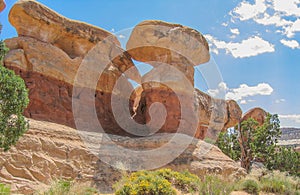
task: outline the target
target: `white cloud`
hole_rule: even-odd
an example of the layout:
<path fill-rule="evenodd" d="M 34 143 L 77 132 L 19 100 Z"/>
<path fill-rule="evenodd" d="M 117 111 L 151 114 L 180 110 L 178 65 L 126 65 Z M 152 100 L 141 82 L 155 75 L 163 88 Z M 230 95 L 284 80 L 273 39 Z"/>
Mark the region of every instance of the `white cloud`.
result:
<path fill-rule="evenodd" d="M 238 17 L 238 19 L 242 21 L 247 20 L 248 20 L 255 17 L 260 14 L 264 13 L 266 11 L 267 7 L 265 3 L 265 0 L 255 0 L 255 4 L 251 4 L 246 1 L 241 2 L 231 13 L 232 16 L 237 17 Z"/>
<path fill-rule="evenodd" d="M 236 29 L 230 29 L 231 33 L 237 35 L 239 35 L 240 34 L 239 29 L 235 28 Z"/>
<path fill-rule="evenodd" d="M 247 101 L 246 100 L 242 100 L 241 99 L 240 104 L 247 104 Z"/>
<path fill-rule="evenodd" d="M 291 23 L 293 24 L 286 27 L 284 27 L 286 36 L 289 38 L 293 37 L 294 36 L 296 32 L 300 32 L 300 18 L 298 18 L 295 22 Z"/>
<path fill-rule="evenodd" d="M 258 95 L 262 95 L 264 96 L 271 95 L 273 91 L 273 89 L 269 84 L 265 83 L 259 83 L 258 85 L 254 86 L 249 86 L 246 84 L 242 84 L 237 88 L 228 88 L 226 83 L 225 82 L 221 82 L 218 86 L 218 88 L 216 89 L 210 89 L 208 90 L 208 94 L 215 98 L 224 98 L 228 100 L 228 99 L 232 99 L 236 101 L 240 101 L 241 104 L 246 104 L 252 102 L 256 101 L 255 100 L 249 99 L 250 100 L 245 100 L 245 98 Z"/>
<path fill-rule="evenodd" d="M 300 48 L 300 47 L 299 43 L 295 40 L 286 40 L 283 39 L 279 41 L 284 45 L 293 49 L 298 48 Z"/>
<path fill-rule="evenodd" d="M 224 82 L 222 82 L 218 84 L 218 88 L 216 89 L 210 89 L 206 92 L 210 95 L 215 98 L 224 98 L 225 96 L 225 94 L 228 89 L 227 84 Z"/>
<path fill-rule="evenodd" d="M 279 119 L 282 120 L 282 119 L 292 121 L 298 123 L 300 123 L 300 115 L 294 114 L 290 115 L 279 115 Z"/>
<path fill-rule="evenodd" d="M 125 36 L 121 34 L 118 36 L 120 39 L 124 39 L 125 37 Z"/>
<path fill-rule="evenodd" d="M 225 27 L 229 26 L 228 25 L 228 23 L 223 22 L 221 25 Z"/>
<path fill-rule="evenodd" d="M 294 22 L 283 19 L 277 14 L 272 15 L 272 16 L 267 13 L 264 13 L 261 17 L 257 17 L 253 19 L 256 23 L 264 25 L 275 25 L 277 27 L 281 27 L 286 26 L 294 24 L 292 23 Z"/>
<path fill-rule="evenodd" d="M 262 95 L 266 96 L 267 95 L 271 95 L 273 91 L 273 89 L 269 84 L 265 83 L 261 83 L 256 86 L 249 86 L 246 84 L 242 84 L 237 88 L 230 89 L 229 92 L 226 93 L 226 99 L 232 99 L 238 101 L 251 96 Z"/>
<path fill-rule="evenodd" d="M 274 6 L 274 10 L 281 12 L 288 16 L 292 16 L 292 15 L 296 16 L 300 16 L 300 7 L 297 6 L 300 4 L 300 1 L 298 0 L 272 0 L 273 6 Z"/>
<path fill-rule="evenodd" d="M 257 0 L 252 4 L 244 0 L 240 4 L 229 13 L 232 17 L 231 16 L 231 21 L 235 21 L 233 20 L 236 19 L 241 21 L 252 20 L 258 24 L 265 25 L 270 25 L 281 29 L 278 31 L 280 32 L 289 38 L 294 37 L 295 33 L 300 32 L 300 0 Z M 285 17 L 290 17 L 286 20 Z"/>
<path fill-rule="evenodd" d="M 287 101 L 284 99 L 279 99 L 275 100 L 275 103 L 277 104 Z"/>
<path fill-rule="evenodd" d="M 211 51 L 215 51 L 215 49 L 225 49 L 226 53 L 230 53 L 235 58 L 241 58 L 255 56 L 264 53 L 270 52 L 274 52 L 275 51 L 274 46 L 265 40 L 257 36 L 250 37 L 247 39 L 240 42 L 227 42 L 218 40 L 213 37 L 213 36 L 209 35 L 205 35 L 206 39 L 210 42 L 211 45 L 213 50 Z M 214 53 L 218 54 L 218 51 Z"/>

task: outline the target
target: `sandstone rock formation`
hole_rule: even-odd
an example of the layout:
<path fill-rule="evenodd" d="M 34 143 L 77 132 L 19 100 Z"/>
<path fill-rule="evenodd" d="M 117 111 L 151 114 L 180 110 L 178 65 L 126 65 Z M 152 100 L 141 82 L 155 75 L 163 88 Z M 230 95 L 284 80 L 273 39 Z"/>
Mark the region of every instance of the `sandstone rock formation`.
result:
<path fill-rule="evenodd" d="M 242 121 L 244 121 L 250 118 L 252 118 L 258 122 L 261 126 L 264 122 L 267 116 L 267 112 L 261 108 L 257 107 L 255 108 L 253 108 L 246 112 L 243 116 L 241 120 Z"/>
<path fill-rule="evenodd" d="M 208 62 L 210 57 L 208 44 L 205 38 L 200 33 L 193 29 L 177 24 L 173 24 L 161 21 L 149 20 L 140 23 L 134 28 L 128 41 L 126 47 L 127 51 L 135 60 L 148 63 L 156 68 L 162 63 L 164 63 L 175 67 L 184 74 L 193 85 L 194 70 L 193 66 Z M 163 72 L 167 73 L 168 69 Z"/>
<path fill-rule="evenodd" d="M 24 79 L 29 90 L 30 104 L 26 110 L 25 115 L 31 118 L 53 122 L 75 127 L 73 116 L 72 103 L 72 96 L 89 105 L 93 104 L 92 97 L 88 97 L 88 93 L 92 94 L 91 90 L 97 89 L 92 96 L 95 97 L 95 103 L 99 120 L 103 123 L 102 126 L 110 133 L 117 133 L 123 130 L 115 123 L 110 104 L 111 94 L 120 92 L 113 92 L 114 84 L 119 80 L 123 83 L 125 90 L 134 90 L 127 78 L 130 78 L 139 83 L 141 78 L 130 57 L 125 51 L 121 49 L 117 38 L 105 30 L 83 23 L 67 19 L 35 1 L 27 0 L 23 0 L 16 3 L 12 8 L 9 15 L 9 19 L 11 23 L 17 30 L 19 37 L 9 39 L 5 41 L 10 50 L 4 61 L 5 66 L 12 69 Z M 107 66 L 103 71 L 98 81 L 94 86 L 91 80 L 98 79 L 99 75 L 99 66 L 105 66 L 100 62 L 107 62 Z M 86 62 L 90 62 L 80 74 L 78 70 Z M 100 41 L 102 41 L 93 52 L 88 52 Z M 125 73 L 124 77 L 122 73 L 131 68 L 130 74 Z M 89 112 L 81 116 L 86 116 L 85 121 L 89 116 Z M 81 88 L 74 91 L 74 86 Z M 97 55 L 92 53 L 99 52 L 101 52 Z M 76 79 L 82 82 L 75 82 Z M 89 59 L 85 60 L 88 55 Z"/>
<path fill-rule="evenodd" d="M 125 102 L 124 107 L 128 107 L 135 120 L 141 124 L 148 124 L 149 132 L 185 133 L 202 139 L 207 135 L 214 138 L 220 130 L 233 126 L 239 121 L 241 113 L 239 106 L 233 101 L 213 100 L 207 95 L 194 89 L 193 79 L 194 73 L 194 66 L 209 61 L 208 45 L 204 37 L 197 31 L 181 25 L 168 23 L 160 21 L 145 21 L 135 27 L 127 44 L 128 52 L 120 48 L 120 44 L 116 37 L 105 30 L 80 22 L 67 19 L 33 0 L 21 0 L 12 7 L 9 16 L 10 23 L 16 28 L 19 36 L 5 41 L 10 50 L 4 61 L 5 66 L 12 69 L 24 79 L 29 90 L 30 103 L 25 112 L 26 117 L 48 121 L 75 127 L 74 113 L 79 113 L 79 121 L 84 127 L 97 129 L 99 120 L 103 129 L 108 133 L 120 135 L 128 135 L 116 120 L 111 106 L 113 94 L 117 96 L 121 102 Z M 151 118 L 150 111 L 153 103 L 160 103 L 165 106 L 166 114 L 165 122 L 161 128 L 151 126 Z M 150 63 L 155 68 L 141 78 L 130 57 L 137 60 Z M 131 97 L 127 97 L 123 91 L 134 91 L 133 87 L 127 78 L 134 80 L 139 83 L 142 81 L 142 86 L 135 90 Z M 92 111 L 86 107 L 95 105 L 98 121 L 91 119 Z M 163 118 L 162 112 L 152 109 L 157 118 Z M 107 64 L 98 81 L 100 68 L 102 64 Z M 121 89 L 115 90 L 116 82 L 122 83 Z M 125 116 L 121 121 L 131 120 L 130 117 Z M 80 106 L 72 107 L 74 102 Z M 182 131 L 177 131 L 180 125 Z M 120 109 L 115 113 L 121 113 Z"/>
<path fill-rule="evenodd" d="M 64 126 L 52 123 L 37 121 L 30 119 L 30 129 L 20 140 L 17 145 L 7 152 L 0 152 L 0 182 L 10 184 L 14 192 L 29 194 L 36 190 L 45 190 L 52 180 L 58 178 L 75 179 L 81 182 L 91 182 L 99 189 L 103 192 L 111 192 L 111 185 L 122 176 L 122 172 L 101 161 L 102 156 L 99 156 L 100 160 L 87 149 L 86 143 L 83 142 L 77 130 Z M 239 165 L 221 152 L 218 148 L 200 140 L 194 139 L 191 144 L 187 147 L 183 153 L 170 163 L 165 166 L 174 170 L 179 171 L 188 170 L 200 176 L 209 173 L 216 173 L 225 176 L 242 176 L 246 173 Z M 148 150 L 160 147 L 168 142 L 173 134 L 161 134 L 142 138 L 133 138 L 117 136 L 111 136 L 111 139 L 117 144 L 133 150 Z M 125 164 L 136 160 L 128 158 L 126 159 L 117 159 Z M 106 142 L 102 142 L 102 147 L 106 147 Z M 187 137 L 182 134 L 182 138 Z"/>
<path fill-rule="evenodd" d="M 0 12 L 1 12 L 5 9 L 6 5 L 4 0 L 0 0 Z"/>

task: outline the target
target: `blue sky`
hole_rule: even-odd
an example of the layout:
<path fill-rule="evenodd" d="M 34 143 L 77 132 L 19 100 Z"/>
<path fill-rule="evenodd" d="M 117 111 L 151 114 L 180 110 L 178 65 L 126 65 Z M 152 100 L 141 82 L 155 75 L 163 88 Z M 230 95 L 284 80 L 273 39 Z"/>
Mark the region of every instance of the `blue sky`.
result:
<path fill-rule="evenodd" d="M 195 81 L 197 87 L 213 96 L 235 99 L 240 105 L 244 112 L 253 107 L 261 107 L 270 112 L 280 114 L 281 126 L 289 126 L 300 127 L 300 35 L 300 0 L 255 0 L 243 1 L 233 0 L 229 1 L 217 0 L 190 0 L 186 1 L 174 0 L 155 0 L 149 1 L 125 0 L 88 0 L 82 1 L 66 0 L 62 1 L 44 0 L 38 1 L 69 18 L 86 22 L 120 35 L 120 31 L 127 28 L 132 28 L 141 21 L 150 19 L 163 20 L 168 22 L 177 23 L 193 28 L 204 34 L 210 44 L 212 58 L 210 63 L 198 66 Z M 7 8 L 0 14 L 0 19 L 3 26 L 1 40 L 16 36 L 15 30 L 8 22 L 7 17 L 9 9 L 16 0 L 7 0 Z M 222 78 L 213 83 L 204 81 L 203 77 L 217 78 L 218 70 Z M 207 70 L 212 66 L 212 70 Z"/>

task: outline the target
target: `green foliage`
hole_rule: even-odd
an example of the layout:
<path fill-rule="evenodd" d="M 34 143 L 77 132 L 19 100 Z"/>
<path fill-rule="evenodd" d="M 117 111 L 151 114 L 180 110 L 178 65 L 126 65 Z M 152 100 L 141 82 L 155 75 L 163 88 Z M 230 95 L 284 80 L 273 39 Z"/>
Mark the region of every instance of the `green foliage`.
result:
<path fill-rule="evenodd" d="M 242 188 L 241 186 L 241 189 L 251 194 L 258 194 L 259 190 L 259 183 L 258 185 L 257 181 L 250 179 L 246 179 L 248 180 L 244 180 L 241 184 Z"/>
<path fill-rule="evenodd" d="M 268 161 L 267 168 L 271 170 L 276 169 L 274 170 L 279 170 L 284 172 L 288 172 L 289 174 L 294 175 L 300 177 L 300 153 L 297 152 L 292 149 L 293 148 L 278 147 L 278 148 L 273 157 L 273 158 Z"/>
<path fill-rule="evenodd" d="M 48 195 L 87 195 L 91 195 L 98 194 L 98 192 L 96 189 L 80 184 L 74 182 L 69 180 L 64 180 L 60 179 L 62 180 L 58 180 L 53 183 L 48 191 L 39 194 Z"/>
<path fill-rule="evenodd" d="M 236 161 L 240 159 L 240 148 L 238 140 L 238 131 L 237 131 L 234 129 L 233 129 L 226 132 L 222 132 L 220 133 L 216 143 L 218 147 L 222 150 L 222 152 L 231 158 Z"/>
<path fill-rule="evenodd" d="M 273 172 L 274 173 L 265 176 L 261 178 L 260 184 L 261 186 L 261 191 L 267 192 L 269 193 L 284 194 L 289 195 L 296 194 L 300 194 L 300 180 L 298 176 L 298 178 L 285 175 L 285 173 L 281 173 Z"/>
<path fill-rule="evenodd" d="M 198 190 L 199 182 L 200 184 L 200 179 L 195 175 L 187 171 L 181 172 L 172 171 L 171 169 L 159 169 L 161 170 L 157 170 L 155 173 L 172 183 L 175 187 L 183 192 L 193 192 Z"/>
<path fill-rule="evenodd" d="M 10 195 L 11 194 L 10 189 L 10 187 L 9 187 L 4 184 L 1 184 L 0 182 L 0 195 Z"/>
<path fill-rule="evenodd" d="M 147 171 L 137 171 L 139 172 L 132 173 L 130 176 L 124 177 L 119 182 L 114 185 L 115 190 L 116 190 L 115 194 L 118 195 L 144 195 L 161 194 L 172 195 L 176 194 L 175 190 L 172 187 L 170 182 L 166 179 L 155 172 Z"/>
<path fill-rule="evenodd" d="M 276 145 L 281 134 L 280 126 L 280 122 L 277 115 L 268 114 L 263 125 L 259 126 L 258 122 L 251 118 L 242 122 L 239 127 L 236 127 L 235 130 L 231 130 L 230 132 L 220 133 L 217 144 L 220 149 L 226 154 L 230 157 L 235 160 L 241 160 L 241 164 L 249 173 L 251 165 L 253 161 L 258 161 L 264 163 L 265 166 L 270 167 L 274 167 L 274 159 L 277 155 L 276 150 Z"/>
<path fill-rule="evenodd" d="M 49 191 L 45 192 L 45 195 L 67 195 L 70 190 L 72 184 L 71 181 L 65 180 L 60 180 L 56 181 L 56 182 L 52 184 L 51 189 L 50 187 Z"/>
<path fill-rule="evenodd" d="M 199 194 L 204 195 L 228 195 L 232 192 L 234 188 L 234 184 L 230 182 L 213 175 L 206 175 L 202 180 L 199 186 Z"/>
<path fill-rule="evenodd" d="M 24 81 L 11 70 L 9 70 L 2 66 L 2 62 L 3 58 L 7 51 L 5 45 L 1 40 L 0 45 L 0 91 L 0 148 L 3 148 L 5 152 L 13 145 L 18 141 L 19 137 L 27 131 L 28 127 L 28 123 L 22 113 L 29 103 L 28 94 Z"/>
<path fill-rule="evenodd" d="M 266 166 L 270 160 L 274 157 L 276 145 L 281 135 L 280 124 L 280 122 L 278 118 L 278 115 L 274 115 L 268 114 L 266 119 L 263 125 L 258 127 L 254 129 L 251 140 L 250 144 L 250 148 L 253 154 L 253 159 L 259 161 L 263 162 Z"/>

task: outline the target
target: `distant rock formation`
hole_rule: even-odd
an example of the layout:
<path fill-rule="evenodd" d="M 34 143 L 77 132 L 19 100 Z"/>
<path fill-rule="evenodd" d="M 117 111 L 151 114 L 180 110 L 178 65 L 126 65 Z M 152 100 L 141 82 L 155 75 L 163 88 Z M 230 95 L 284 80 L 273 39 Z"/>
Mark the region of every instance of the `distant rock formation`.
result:
<path fill-rule="evenodd" d="M 298 128 L 283 128 L 285 127 L 281 128 L 282 134 L 281 136 L 278 144 L 284 146 L 290 147 L 294 147 L 296 151 L 300 152 L 300 129 Z"/>
<path fill-rule="evenodd" d="M 17 145 L 7 152 L 0 152 L 0 183 L 4 183 L 11 184 L 12 190 L 14 192 L 30 194 L 37 190 L 44 190 L 51 184 L 52 180 L 57 178 L 74 179 L 80 182 L 90 182 L 103 192 L 112 192 L 112 184 L 122 176 L 121 171 L 114 168 L 98 159 L 95 155 L 91 153 L 83 142 L 77 130 L 64 126 L 52 123 L 37 121 L 30 119 L 30 129 L 20 140 Z M 227 177 L 231 176 L 238 177 L 245 175 L 245 170 L 241 168 L 238 164 L 221 152 L 217 147 L 200 140 L 195 139 L 186 149 L 181 155 L 165 166 L 165 168 L 170 168 L 176 171 L 181 171 L 188 170 L 200 176 L 209 173 L 216 173 Z M 169 134 L 160 134 L 144 138 L 132 138 L 121 136 L 111 136 L 111 139 L 117 144 L 133 150 L 140 150 L 141 148 L 148 150 L 155 148 L 168 142 L 172 136 Z M 124 159 L 124 164 L 128 163 L 131 159 Z M 102 147 L 110 146 L 103 142 Z M 183 139 L 187 135 L 181 135 Z M 176 143 L 170 147 L 176 147 Z"/>

